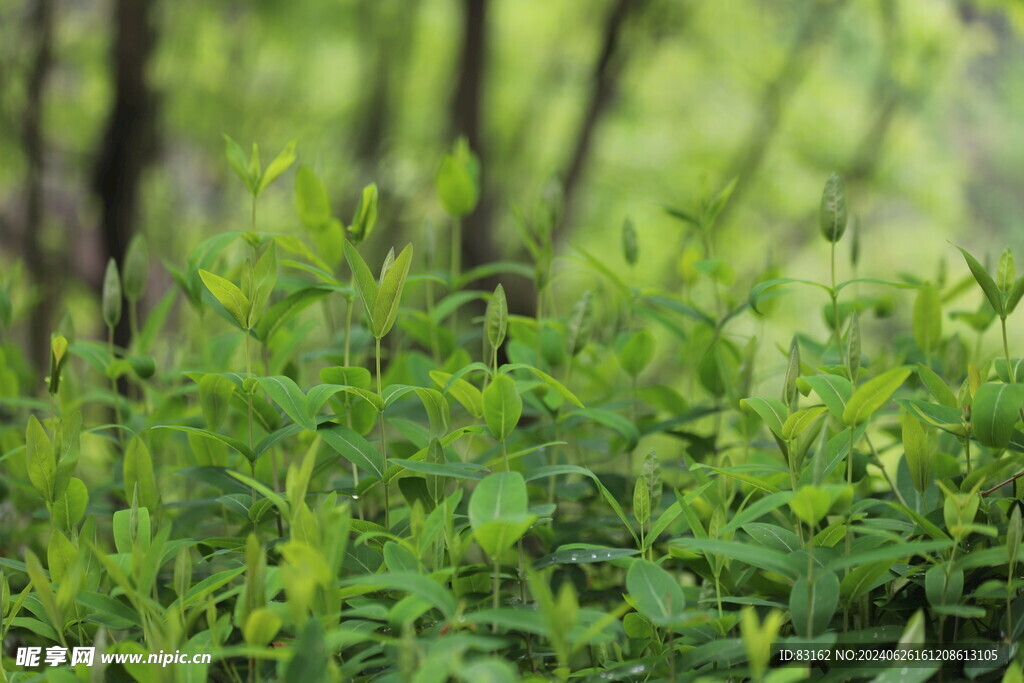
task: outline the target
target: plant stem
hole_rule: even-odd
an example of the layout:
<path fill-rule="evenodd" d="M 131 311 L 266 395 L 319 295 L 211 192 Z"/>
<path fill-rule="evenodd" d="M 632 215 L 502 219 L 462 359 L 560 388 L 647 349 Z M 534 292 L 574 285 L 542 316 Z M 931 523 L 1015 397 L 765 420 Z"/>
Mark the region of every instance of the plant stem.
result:
<path fill-rule="evenodd" d="M 248 430 L 248 445 L 251 453 L 254 444 L 253 415 L 253 403 L 251 391 L 246 391 L 247 404 Z M 246 378 L 250 379 L 252 375 L 249 331 L 245 330 L 244 346 L 246 366 Z M 250 462 L 252 476 L 255 480 L 256 475 L 255 470 L 255 462 Z M 256 496 L 255 489 L 251 488 L 252 501 L 254 505 L 256 501 Z M 254 532 L 256 525 L 254 521 Z"/>
<path fill-rule="evenodd" d="M 841 341 L 840 324 L 839 326 L 838 295 L 836 288 L 835 244 L 834 240 L 831 244 L 831 286 L 830 293 L 832 305 L 833 321 L 833 330 L 837 351 L 841 362 L 843 362 L 843 351 Z"/>
<path fill-rule="evenodd" d="M 499 608 L 500 602 L 499 598 L 500 584 L 500 564 L 496 555 L 493 564 L 492 595 L 492 607 L 495 611 Z M 497 621 L 492 623 L 492 633 L 497 633 Z"/>
<path fill-rule="evenodd" d="M 139 336 L 138 317 L 137 302 L 133 301 L 128 301 L 128 309 L 131 339 L 131 347 L 135 347 Z"/>
<path fill-rule="evenodd" d="M 855 440 L 854 435 L 856 428 L 852 425 L 850 428 L 849 450 L 847 457 L 847 485 L 852 487 L 852 476 Z M 845 549 L 846 556 L 850 555 L 852 548 L 853 537 L 852 520 L 852 507 L 847 511 L 846 518 Z M 847 612 L 844 611 L 844 634 L 847 629 Z M 844 571 L 844 578 L 850 572 L 847 567 Z"/>
<path fill-rule="evenodd" d="M 1000 316 L 1002 339 L 1004 354 L 1007 366 L 1007 373 L 1009 377 L 1009 383 L 1015 383 L 1015 372 L 1011 362 L 1008 347 L 1006 325 L 1006 317 Z"/>
<path fill-rule="evenodd" d="M 450 278 L 449 288 L 450 292 L 456 291 L 456 283 L 461 273 L 461 254 L 462 232 L 462 223 L 460 218 L 454 217 L 451 235 Z M 458 334 L 458 313 L 457 309 L 452 314 L 452 330 L 457 346 Z"/>
<path fill-rule="evenodd" d="M 1024 471 L 1023 471 L 1001 482 L 995 486 L 987 490 L 981 492 L 981 496 L 986 496 L 992 493 L 1002 487 L 1011 483 L 1015 481 L 1024 475 Z"/>
<path fill-rule="evenodd" d="M 383 401 L 382 391 L 381 368 L 381 338 L 375 338 L 376 379 L 377 393 L 379 398 Z M 383 410 L 381 410 L 378 420 L 383 468 L 386 476 L 388 466 L 387 461 L 387 451 Z M 390 529 L 390 507 L 389 482 L 383 481 L 384 495 L 385 528 Z"/>
<path fill-rule="evenodd" d="M 112 399 L 114 407 L 116 423 L 120 426 L 123 422 L 120 407 L 120 398 L 117 387 L 117 379 L 111 378 Z M 108 351 L 111 364 L 115 360 L 114 337 L 114 328 L 108 325 Z M 115 430 L 117 441 L 119 445 L 122 443 L 121 429 Z"/>

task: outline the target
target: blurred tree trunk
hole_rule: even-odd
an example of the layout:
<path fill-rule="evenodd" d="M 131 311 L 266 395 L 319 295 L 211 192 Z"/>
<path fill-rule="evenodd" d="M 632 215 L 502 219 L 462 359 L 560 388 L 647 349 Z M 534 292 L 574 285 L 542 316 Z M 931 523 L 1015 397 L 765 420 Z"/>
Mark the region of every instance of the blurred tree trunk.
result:
<path fill-rule="evenodd" d="M 566 224 L 572 205 L 571 201 L 591 152 L 595 131 L 601 119 L 614 101 L 615 93 L 627 56 L 621 45 L 621 33 L 631 14 L 636 14 L 642 10 L 648 0 L 616 0 L 605 21 L 601 49 L 594 65 L 591 90 L 564 174 L 563 186 L 565 209 L 562 218 L 562 225 Z"/>
<path fill-rule="evenodd" d="M 156 0 L 116 0 L 114 7 L 114 40 L 112 48 L 112 66 L 114 81 L 114 97 L 94 169 L 93 187 L 101 206 L 101 234 L 106 253 L 122 266 L 128 243 L 136 227 L 139 195 L 144 170 L 154 156 L 156 137 L 156 98 L 147 81 L 146 71 L 156 43 L 157 33 L 152 23 L 152 12 Z M 122 316 L 121 323 L 114 332 L 117 345 L 128 346 L 129 332 L 126 316 Z"/>
<path fill-rule="evenodd" d="M 26 162 L 25 211 L 23 234 L 26 264 L 38 289 L 38 301 L 35 313 L 31 316 L 29 334 L 30 357 L 35 367 L 45 374 L 49 361 L 49 337 L 57 288 L 54 281 L 56 275 L 48 266 L 49 260 L 41 242 L 44 214 L 44 198 L 43 177 L 44 165 L 43 108 L 46 82 L 52 65 L 53 15 L 53 0 L 32 0 L 29 30 L 34 42 L 35 50 L 28 81 L 22 127 L 22 141 Z"/>
<path fill-rule="evenodd" d="M 488 179 L 488 151 L 481 137 L 481 113 L 487 45 L 486 27 L 488 0 L 462 0 L 463 15 L 462 36 L 462 49 L 458 65 L 458 74 L 451 112 L 452 137 L 465 136 L 480 161 L 482 175 L 479 201 L 476 210 L 464 218 L 462 238 L 462 262 L 465 270 L 495 260 L 497 255 L 490 228 L 494 211 L 492 186 Z"/>
<path fill-rule="evenodd" d="M 367 3 L 359 5 L 357 12 L 361 23 L 371 29 L 373 38 L 365 48 L 367 52 L 363 67 L 363 82 L 372 85 L 361 115 L 360 133 L 356 142 L 355 153 L 360 162 L 371 171 L 368 175 L 373 177 L 385 147 L 389 128 L 392 124 L 392 111 L 396 89 L 405 81 L 418 15 L 421 5 L 420 0 L 392 0 L 388 2 Z"/>

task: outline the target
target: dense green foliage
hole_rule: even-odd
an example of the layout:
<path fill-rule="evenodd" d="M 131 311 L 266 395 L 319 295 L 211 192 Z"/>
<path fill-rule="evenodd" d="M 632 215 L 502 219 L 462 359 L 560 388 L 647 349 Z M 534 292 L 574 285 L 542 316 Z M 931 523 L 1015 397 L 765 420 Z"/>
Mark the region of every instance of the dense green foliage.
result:
<path fill-rule="evenodd" d="M 141 321 L 135 307 L 150 278 L 148 249 L 138 240 L 123 263 L 107 267 L 101 308 L 107 344 L 78 337 L 67 323 L 53 337 L 47 401 L 25 385 L 16 348 L 5 346 L 0 388 L 12 428 L 3 432 L 5 513 L 23 530 L 0 557 L 0 631 L 6 644 L 92 645 L 115 652 L 210 652 L 211 665 L 124 668 L 136 680 L 436 681 L 593 680 L 800 680 L 819 677 L 807 664 L 770 668 L 772 643 L 1016 643 L 1024 632 L 1024 598 L 1018 596 L 1022 532 L 1014 475 L 1024 467 L 1024 372 L 1005 331 L 1024 290 L 1008 249 L 993 274 L 968 252 L 956 278 L 839 279 L 849 265 L 835 250 L 859 234 L 847 229 L 847 202 L 840 177 L 829 177 L 817 208 L 829 283 L 779 276 L 738 292 L 720 260 L 716 221 L 734 189 L 731 183 L 696 207 L 668 210 L 702 246 L 681 291 L 636 285 L 631 268 L 647 245 L 642 227 L 624 222 L 620 255 L 573 250 L 599 285 L 566 307 L 554 296 L 552 227 L 561 208 L 554 194 L 521 216 L 521 236 L 534 262 L 497 262 L 466 272 L 436 249 L 395 245 L 379 267 L 364 260 L 363 241 L 391 242 L 377 227 L 377 187 L 363 189 L 349 224 L 332 215 L 325 186 L 307 165 L 294 174 L 294 200 L 301 231 L 258 232 L 259 196 L 296 161 L 292 142 L 267 165 L 228 138 L 225 157 L 250 196 L 250 231 L 222 231 L 195 247 L 185 264 L 166 264 L 176 284 Z M 778 375 L 757 367 L 758 337 L 734 329 L 787 306 L 777 295 L 798 285 L 820 290 L 827 338 L 796 331 L 789 349 L 777 349 Z M 478 201 L 479 167 L 461 140 L 438 166 L 435 189 L 457 245 L 459 221 Z M 980 335 L 1000 320 L 1004 354 L 986 359 L 944 328 L 954 314 Z M 861 343 L 901 296 L 914 304 L 890 344 Z M 949 665 L 955 677 L 1019 680 L 1020 668 L 1004 661 Z M 510 313 L 505 290 L 529 279 L 538 293 L 535 317 Z M 116 348 L 112 331 L 125 313 L 135 329 L 131 348 Z M 951 312 L 951 302 L 976 290 L 984 297 L 977 312 Z M 192 323 L 162 345 L 174 307 Z M 11 681 L 30 678 L 5 655 L 2 669 Z M 492 292 L 474 288 L 489 275 L 505 283 Z M 678 376 L 659 371 L 678 348 Z M 937 664 L 914 668 L 917 681 L 934 674 Z M 843 672 L 843 676 L 874 677 L 879 668 Z M 322 327 L 329 343 L 309 343 Z"/>

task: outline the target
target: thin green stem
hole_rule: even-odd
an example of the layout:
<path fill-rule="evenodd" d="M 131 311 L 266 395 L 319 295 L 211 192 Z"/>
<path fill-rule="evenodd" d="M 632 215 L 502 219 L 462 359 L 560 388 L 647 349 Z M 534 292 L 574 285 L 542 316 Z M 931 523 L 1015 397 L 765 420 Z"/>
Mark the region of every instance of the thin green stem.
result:
<path fill-rule="evenodd" d="M 355 302 L 354 298 L 347 299 L 346 312 L 344 351 L 343 360 L 345 367 L 351 367 L 351 346 L 350 342 Z"/>
<path fill-rule="evenodd" d="M 450 282 L 449 284 L 450 292 L 456 291 L 456 283 L 461 274 L 462 230 L 462 224 L 461 219 L 456 217 L 453 221 L 451 236 L 450 273 Z M 457 310 L 452 313 L 452 332 L 456 339 L 458 339 L 458 312 Z"/>
<path fill-rule="evenodd" d="M 499 593 L 500 589 L 500 565 L 499 560 L 496 555 L 493 562 L 492 595 L 492 608 L 496 611 L 500 605 Z M 492 623 L 492 633 L 497 633 L 497 621 Z"/>
<path fill-rule="evenodd" d="M 139 336 L 138 313 L 137 301 L 128 301 L 128 309 L 131 339 L 131 347 L 135 347 Z"/>
<path fill-rule="evenodd" d="M 248 439 L 248 445 L 251 453 L 254 444 L 254 430 L 253 421 L 254 411 L 252 393 L 251 391 L 246 391 L 247 405 Z M 246 379 L 252 378 L 251 362 L 250 341 L 249 331 L 246 330 L 245 334 L 244 345 L 246 368 Z M 252 477 L 255 479 L 256 475 L 255 468 L 255 462 L 251 462 L 250 465 Z M 255 489 L 251 488 L 252 501 L 254 505 L 256 501 L 256 496 Z M 254 521 L 254 532 L 256 525 Z"/>
<path fill-rule="evenodd" d="M 1006 318 L 1003 316 L 1000 317 L 1001 326 L 1002 340 L 1005 360 L 1007 365 L 1007 375 L 1008 373 L 1010 383 L 1015 383 L 1015 372 L 1011 362 L 1008 347 L 1006 324 Z"/>
<path fill-rule="evenodd" d="M 835 242 L 831 242 L 831 287 L 830 294 L 832 306 L 833 324 L 833 333 L 841 364 L 843 361 L 843 353 L 839 320 L 838 299 L 838 293 L 836 287 Z"/>
<path fill-rule="evenodd" d="M 376 379 L 377 393 L 379 398 L 383 401 L 382 390 L 381 365 L 381 340 L 378 336 L 375 341 Z M 385 432 L 383 409 L 378 416 L 379 433 L 380 437 L 383 470 L 386 472 L 388 467 L 386 438 Z M 390 529 L 390 497 L 389 482 L 383 482 L 384 490 L 384 498 L 385 528 Z"/>
<path fill-rule="evenodd" d="M 122 425 L 123 423 L 120 407 L 120 398 L 117 387 L 117 380 L 112 377 L 111 382 L 112 398 L 115 414 L 115 418 L 118 425 Z M 114 328 L 108 325 L 108 352 L 111 364 L 115 360 L 114 337 Z M 121 429 L 115 430 L 117 443 L 120 445 L 122 442 Z"/>
<path fill-rule="evenodd" d="M 847 485 L 852 487 L 853 460 L 854 456 L 855 436 L 854 438 L 855 427 L 851 426 L 850 428 L 849 450 L 847 456 Z M 846 528 L 845 539 L 845 553 L 847 557 L 851 554 L 853 538 L 852 520 L 852 507 L 847 511 L 845 523 Z M 848 627 L 848 612 L 844 610 L 843 623 L 844 634 Z M 850 572 L 847 567 L 844 571 L 844 577 Z"/>

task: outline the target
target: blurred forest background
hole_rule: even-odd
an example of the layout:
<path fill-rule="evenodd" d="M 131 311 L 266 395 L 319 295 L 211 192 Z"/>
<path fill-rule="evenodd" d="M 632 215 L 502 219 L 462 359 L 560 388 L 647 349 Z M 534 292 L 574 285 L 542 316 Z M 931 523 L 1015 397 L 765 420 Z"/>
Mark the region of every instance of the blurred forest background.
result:
<path fill-rule="evenodd" d="M 1024 12 L 1020 2 L 973 0 L 328 0 L 0 0 L 0 285 L 10 296 L 18 343 L 41 370 L 49 358 L 49 335 L 67 309 L 79 334 L 102 334 L 97 295 L 109 255 L 121 260 L 131 234 L 145 233 L 154 262 L 148 306 L 173 285 L 159 260 L 180 264 L 199 240 L 218 231 L 249 228 L 246 192 L 223 158 L 225 132 L 245 146 L 258 141 L 266 161 L 293 138 L 300 161 L 312 165 L 327 184 L 336 215 L 348 219 L 364 184 L 376 180 L 381 190 L 381 222 L 367 247 L 380 253 L 409 239 L 420 245 L 446 220 L 433 190 L 437 163 L 456 137 L 464 134 L 482 160 L 482 198 L 464 229 L 463 260 L 468 265 L 525 254 L 513 223 L 513 206 L 533 207 L 551 182 L 559 183 L 567 201 L 557 234 L 560 245 L 580 244 L 619 264 L 618 235 L 624 217 L 631 216 L 640 233 L 639 280 L 684 282 L 691 262 L 683 226 L 664 211 L 665 205 L 692 207 L 736 177 L 736 191 L 718 225 L 728 277 L 751 282 L 767 269 L 825 279 L 828 258 L 815 225 L 818 200 L 827 172 L 841 172 L 861 233 L 860 275 L 883 275 L 906 271 L 931 278 L 941 257 L 966 274 L 947 238 L 994 258 L 1005 243 L 1023 249 L 1024 172 Z M 260 199 L 259 230 L 298 231 L 289 173 Z M 525 291 L 508 284 L 514 313 L 533 301 Z"/>

